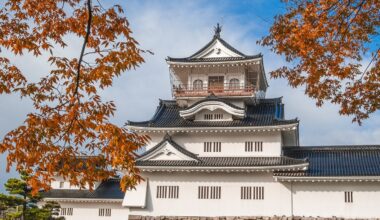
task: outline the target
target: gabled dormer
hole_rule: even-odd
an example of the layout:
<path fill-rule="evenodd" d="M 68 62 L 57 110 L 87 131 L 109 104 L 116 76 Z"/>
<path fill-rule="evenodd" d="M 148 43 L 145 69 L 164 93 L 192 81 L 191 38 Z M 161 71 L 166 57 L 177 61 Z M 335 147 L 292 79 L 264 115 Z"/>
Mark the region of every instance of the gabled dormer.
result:
<path fill-rule="evenodd" d="M 219 97 L 238 99 L 250 97 L 261 98 L 265 98 L 265 92 L 268 86 L 265 74 L 263 62 L 263 58 L 261 54 L 251 55 L 246 55 L 233 47 L 220 37 L 221 28 L 218 24 L 215 28 L 215 33 L 211 41 L 191 56 L 183 58 L 176 58 L 168 57 L 167 61 L 171 75 L 172 93 L 177 100 L 189 102 L 214 94 Z"/>
<path fill-rule="evenodd" d="M 138 157 L 137 161 L 152 161 L 173 160 L 197 161 L 198 161 L 197 156 L 194 154 L 186 150 L 180 146 L 175 142 L 174 142 L 168 134 L 166 134 L 163 140 L 155 146 L 150 149 Z"/>

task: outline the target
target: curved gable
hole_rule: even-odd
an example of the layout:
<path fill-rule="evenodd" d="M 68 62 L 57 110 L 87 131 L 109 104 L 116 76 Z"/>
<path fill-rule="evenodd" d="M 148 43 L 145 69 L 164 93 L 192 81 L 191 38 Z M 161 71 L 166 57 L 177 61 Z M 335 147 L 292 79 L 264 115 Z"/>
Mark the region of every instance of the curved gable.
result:
<path fill-rule="evenodd" d="M 195 117 L 195 115 L 202 111 L 207 110 L 211 112 L 215 111 L 216 110 L 220 110 L 227 113 L 236 118 L 244 118 L 245 114 L 245 113 L 244 109 L 239 108 L 235 106 L 228 104 L 222 101 L 214 100 L 210 100 L 206 101 L 200 102 L 184 110 L 179 111 L 181 117 L 182 117 L 186 119 L 190 119 Z"/>

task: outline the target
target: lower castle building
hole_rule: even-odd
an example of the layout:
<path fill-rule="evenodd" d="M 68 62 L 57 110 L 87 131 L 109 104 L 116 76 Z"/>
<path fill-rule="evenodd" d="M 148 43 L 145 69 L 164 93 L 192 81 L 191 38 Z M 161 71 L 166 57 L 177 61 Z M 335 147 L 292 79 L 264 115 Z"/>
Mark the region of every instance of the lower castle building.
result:
<path fill-rule="evenodd" d="M 62 208 L 60 214 L 68 220 L 101 219 L 139 220 L 144 219 L 184 219 L 231 218 L 254 219 L 259 216 L 277 219 L 273 216 L 331 218 L 335 216 L 341 218 L 380 218 L 380 146 L 318 146 L 299 146 L 299 119 L 285 119 L 284 107 L 281 98 L 266 98 L 265 94 L 268 87 L 264 67 L 262 54 L 246 55 L 234 48 L 221 38 L 220 33 L 221 29 L 219 25 L 215 29 L 215 34 L 210 42 L 193 55 L 183 58 L 167 58 L 171 79 L 173 100 L 160 100 L 159 105 L 154 115 L 150 120 L 141 122 L 128 122 L 128 128 L 132 131 L 150 136 L 151 140 L 146 149 L 135 161 L 145 180 L 136 186 L 135 190 L 120 192 L 119 179 L 110 179 L 98 184 L 94 191 L 75 188 L 58 176 L 52 184 L 52 190 L 45 193 L 45 201 L 53 200 L 59 202 Z"/>

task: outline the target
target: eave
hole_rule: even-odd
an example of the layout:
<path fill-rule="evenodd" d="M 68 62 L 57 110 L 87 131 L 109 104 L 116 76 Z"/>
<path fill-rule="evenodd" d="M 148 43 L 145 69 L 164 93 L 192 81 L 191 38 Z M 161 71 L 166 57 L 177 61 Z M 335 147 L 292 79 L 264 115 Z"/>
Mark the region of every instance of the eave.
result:
<path fill-rule="evenodd" d="M 228 60 L 222 61 L 224 60 L 218 61 L 204 61 L 200 60 L 176 61 L 168 60 L 166 61 L 169 66 L 176 67 L 189 67 L 198 66 L 198 67 L 203 65 L 203 67 L 223 66 L 227 66 L 250 65 L 260 64 L 261 60 L 262 62 L 262 57 L 259 57 L 255 58 L 251 58 L 232 60 Z"/>
<path fill-rule="evenodd" d="M 222 132 L 226 133 L 233 132 L 265 132 L 286 131 L 297 130 L 298 126 L 298 122 L 296 123 L 288 124 L 284 125 L 268 126 L 260 126 L 238 127 L 141 127 L 128 125 L 127 128 L 131 130 L 136 132 L 159 133 L 166 133 L 171 132 L 176 133 L 180 132 L 187 133 L 211 133 Z"/>
<path fill-rule="evenodd" d="M 122 203 L 123 199 L 108 199 L 90 198 L 43 198 L 42 202 L 43 201 L 48 201 L 65 202 L 79 202 L 90 203 L 88 202 L 95 203 Z"/>
<path fill-rule="evenodd" d="M 192 167 L 170 166 L 137 166 L 141 171 L 148 172 L 208 172 L 206 173 L 213 172 L 265 172 L 288 171 L 300 171 L 305 170 L 307 169 L 309 164 L 308 163 L 305 163 L 301 164 L 293 165 L 271 166 L 261 166 L 239 167 Z"/>
<path fill-rule="evenodd" d="M 284 182 L 380 182 L 380 176 L 319 176 L 299 177 L 278 176 L 274 176 L 275 181 Z"/>

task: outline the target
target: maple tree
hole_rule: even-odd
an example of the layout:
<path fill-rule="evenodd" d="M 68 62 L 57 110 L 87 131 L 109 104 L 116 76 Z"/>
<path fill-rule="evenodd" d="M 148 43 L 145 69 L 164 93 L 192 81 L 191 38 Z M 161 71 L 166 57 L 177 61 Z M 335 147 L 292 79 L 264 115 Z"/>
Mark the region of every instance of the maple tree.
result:
<path fill-rule="evenodd" d="M 310 97 L 315 99 L 318 106 L 322 105 L 325 101 L 329 101 L 340 106 L 339 114 L 353 116 L 353 121 L 360 123 L 374 112 L 380 108 L 380 43 L 379 39 L 380 19 L 380 0 L 289 0 L 285 1 L 287 8 L 284 14 L 276 16 L 268 36 L 259 41 L 260 45 L 269 46 L 276 53 L 284 56 L 291 65 L 282 67 L 271 72 L 271 76 L 275 78 L 281 77 L 286 78 L 292 87 L 305 86 L 305 93 Z M 369 64 L 363 62 L 363 57 L 370 56 Z"/>
<path fill-rule="evenodd" d="M 23 124 L 6 134 L 0 144 L 0 153 L 7 152 L 7 171 L 12 165 L 19 171 L 24 171 L 29 174 L 28 183 L 35 193 L 42 188 L 48 189 L 50 181 L 57 175 L 69 180 L 72 185 L 92 187 L 95 182 L 103 180 L 116 174 L 115 168 L 125 171 L 121 180 L 121 186 L 124 190 L 137 184 L 141 177 L 134 161 L 135 151 L 145 144 L 149 137 L 136 135 L 123 127 L 109 122 L 116 109 L 113 101 L 103 101 L 98 92 L 112 85 L 114 78 L 128 70 L 136 67 L 144 61 L 140 53 L 146 51 L 140 49 L 136 40 L 132 37 L 130 27 L 122 9 L 118 4 L 106 9 L 99 1 L 85 0 L 6 0 L 0 10 L 0 48 L 2 52 L 0 56 L 0 94 L 15 94 L 32 101 L 35 110 L 28 114 Z M 14 64 L 12 59 L 4 55 L 4 51 L 17 57 L 27 53 L 33 54 L 38 59 L 47 59 L 53 69 L 37 82 L 28 80 L 27 74 Z M 68 44 L 68 36 L 75 36 L 83 42 L 76 58 L 57 56 L 55 52 L 59 49 L 65 48 Z"/>

